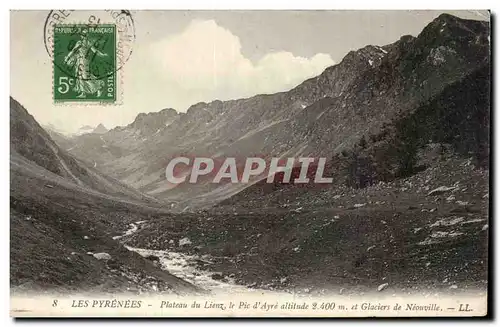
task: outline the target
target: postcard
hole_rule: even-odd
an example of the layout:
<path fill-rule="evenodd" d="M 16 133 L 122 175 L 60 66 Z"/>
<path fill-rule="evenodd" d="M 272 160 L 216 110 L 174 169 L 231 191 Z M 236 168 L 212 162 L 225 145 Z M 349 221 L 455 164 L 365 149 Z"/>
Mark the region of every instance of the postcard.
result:
<path fill-rule="evenodd" d="M 490 11 L 261 10 L 10 10 L 10 315 L 14 317 L 408 317 L 485 317 L 488 313 L 488 289 L 491 72 Z"/>

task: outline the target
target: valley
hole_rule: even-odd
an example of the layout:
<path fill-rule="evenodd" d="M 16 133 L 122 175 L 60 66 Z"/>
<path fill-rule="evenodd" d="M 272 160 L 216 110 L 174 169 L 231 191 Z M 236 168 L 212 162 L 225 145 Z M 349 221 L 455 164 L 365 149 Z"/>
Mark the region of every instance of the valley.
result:
<path fill-rule="evenodd" d="M 194 104 L 184 114 L 170 108 L 139 114 L 131 124 L 112 128 L 84 126 L 83 132 L 70 136 L 40 125 L 22 104 L 10 97 L 10 195 L 11 289 L 14 293 L 39 292 L 129 294 L 278 294 L 356 296 L 371 293 L 437 296 L 475 291 L 484 294 L 488 285 L 488 255 L 490 235 L 490 62 L 489 23 L 442 14 L 415 36 L 406 35 L 385 46 L 370 45 L 348 53 L 341 62 L 285 92 L 257 95 L 251 98 Z M 198 173 L 196 183 L 169 184 L 165 175 L 168 163 L 174 158 L 199 156 L 217 163 L 233 157 L 238 164 L 250 156 L 268 162 L 273 158 L 327 158 L 324 170 L 333 183 L 315 184 L 312 166 L 309 182 L 300 184 L 284 181 L 281 173 L 269 184 L 262 174 L 248 174 L 248 183 L 214 182 L 212 175 Z M 178 173 L 188 178 L 194 172 L 184 164 Z M 292 167 L 292 176 L 297 179 L 299 166 Z M 241 177 L 244 164 L 234 166 Z"/>

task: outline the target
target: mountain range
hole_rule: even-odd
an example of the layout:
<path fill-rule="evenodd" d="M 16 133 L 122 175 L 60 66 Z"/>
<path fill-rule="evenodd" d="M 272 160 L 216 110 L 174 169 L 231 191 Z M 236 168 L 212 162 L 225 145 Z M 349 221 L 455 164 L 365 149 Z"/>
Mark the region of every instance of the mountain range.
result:
<path fill-rule="evenodd" d="M 341 62 L 287 91 L 242 99 L 193 104 L 184 114 L 170 108 L 138 115 L 132 123 L 108 130 L 101 125 L 71 138 L 49 128 L 45 131 L 19 102 L 10 98 L 11 121 L 11 284 L 17 290 L 39 288 L 146 291 L 185 293 L 198 291 L 196 287 L 167 273 L 136 253 L 125 249 L 115 238 L 130 225 L 145 222 L 138 231 L 120 239 L 131 246 L 144 249 L 164 249 L 212 258 L 209 267 L 241 284 L 273 289 L 353 286 L 352 290 L 388 282 L 405 291 L 413 287 L 425 287 L 482 286 L 487 279 L 491 84 L 490 23 L 463 19 L 443 13 L 415 36 L 405 36 L 385 46 L 370 45 L 347 54 Z M 204 177 L 198 184 L 167 184 L 164 171 L 170 159 L 179 156 L 201 156 L 221 160 L 228 157 L 328 157 L 326 172 L 335 182 L 327 186 L 284 184 L 279 174 L 274 183 L 266 183 L 260 175 L 247 184 L 215 183 Z M 101 261 L 92 254 L 107 252 L 114 259 Z"/>
<path fill-rule="evenodd" d="M 432 131 L 418 136 L 413 151 L 429 142 L 452 142 L 458 152 L 465 154 L 469 151 L 483 151 L 488 140 L 489 113 L 488 109 L 490 57 L 489 28 L 488 22 L 465 20 L 443 13 L 426 27 L 417 37 L 404 36 L 392 44 L 381 46 L 368 46 L 348 53 L 340 63 L 328 68 L 320 75 L 305 81 L 289 91 L 274 94 L 260 95 L 245 99 L 194 104 L 183 114 L 171 109 L 138 115 L 134 122 L 124 127 L 117 127 L 103 134 L 92 133 L 73 138 L 69 144 L 62 144 L 70 153 L 91 165 L 96 164 L 99 170 L 143 192 L 167 202 L 183 202 L 179 208 L 188 206 L 183 199 L 189 198 L 189 206 L 209 206 L 235 195 L 259 180 L 255 179 L 247 185 L 237 184 L 214 185 L 207 180 L 194 186 L 181 184 L 175 187 L 165 182 L 165 168 L 170 159 L 180 155 L 213 157 L 216 161 L 228 157 L 244 157 L 257 155 L 267 159 L 271 157 L 329 157 L 331 170 L 338 171 L 335 162 L 340 154 L 354 151 L 360 142 L 371 140 L 369 148 L 377 148 L 379 158 L 394 160 L 394 166 L 371 176 L 372 180 L 387 180 L 395 178 L 406 170 L 411 174 L 412 167 L 398 167 L 410 163 L 411 158 L 404 159 L 402 153 L 409 149 L 397 150 L 402 146 L 391 141 L 408 132 L 406 124 L 418 123 L 422 120 Z M 480 105 L 476 110 L 473 102 L 462 108 L 455 103 L 456 110 L 452 112 L 446 106 L 437 114 L 427 107 L 444 101 L 454 89 L 463 88 L 471 94 L 470 83 L 481 92 L 472 95 Z M 488 154 L 475 153 L 483 163 Z M 443 122 L 451 126 L 443 132 L 440 128 Z M 464 100 L 464 95 L 459 93 L 455 102 Z M 473 148 L 476 144 L 482 144 L 481 149 Z"/>

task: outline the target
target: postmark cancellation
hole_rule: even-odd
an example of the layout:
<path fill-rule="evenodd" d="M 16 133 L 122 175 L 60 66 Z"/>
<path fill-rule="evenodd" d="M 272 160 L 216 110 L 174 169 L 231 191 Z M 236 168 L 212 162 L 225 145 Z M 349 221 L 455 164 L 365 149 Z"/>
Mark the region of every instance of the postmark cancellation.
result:
<path fill-rule="evenodd" d="M 132 53 L 132 47 L 135 41 L 135 25 L 130 11 L 124 10 L 86 11 L 60 10 L 52 10 L 47 17 L 44 28 L 44 40 L 46 50 L 52 61 L 52 91 L 54 104 L 105 105 L 119 105 L 123 103 L 123 90 L 122 83 L 124 76 L 124 67 Z"/>

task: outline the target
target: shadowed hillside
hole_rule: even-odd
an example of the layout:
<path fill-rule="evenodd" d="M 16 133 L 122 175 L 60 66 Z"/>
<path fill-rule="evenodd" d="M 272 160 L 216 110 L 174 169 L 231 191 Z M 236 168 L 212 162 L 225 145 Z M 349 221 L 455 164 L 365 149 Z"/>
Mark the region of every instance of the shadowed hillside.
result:
<path fill-rule="evenodd" d="M 48 135 L 18 102 L 10 98 L 11 117 L 10 190 L 10 281 L 13 292 L 39 292 L 49 290 L 53 292 L 127 292 L 135 293 L 155 291 L 171 293 L 186 293 L 196 291 L 195 287 L 159 269 L 136 253 L 128 251 L 113 237 L 121 234 L 129 223 L 151 219 L 163 211 L 154 207 L 157 202 L 126 186 L 87 167 L 59 148 Z M 109 256 L 109 260 L 102 260 L 103 253 Z"/>

